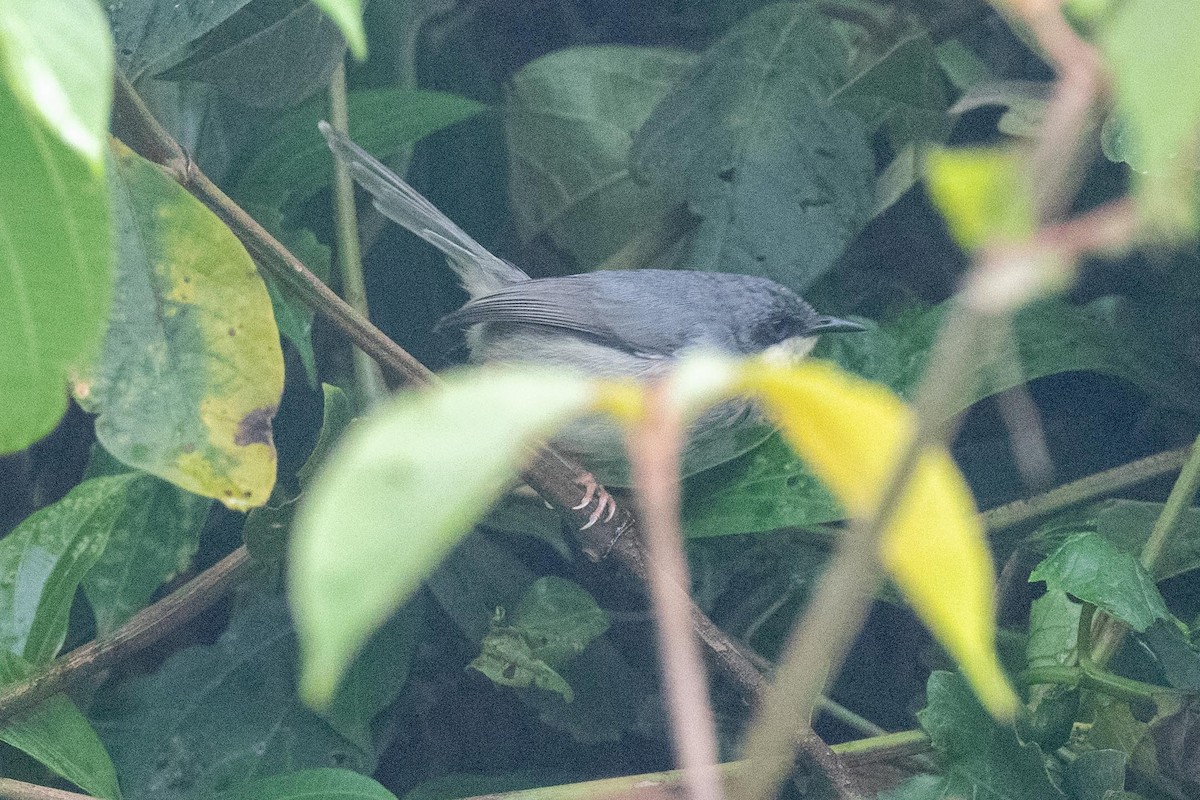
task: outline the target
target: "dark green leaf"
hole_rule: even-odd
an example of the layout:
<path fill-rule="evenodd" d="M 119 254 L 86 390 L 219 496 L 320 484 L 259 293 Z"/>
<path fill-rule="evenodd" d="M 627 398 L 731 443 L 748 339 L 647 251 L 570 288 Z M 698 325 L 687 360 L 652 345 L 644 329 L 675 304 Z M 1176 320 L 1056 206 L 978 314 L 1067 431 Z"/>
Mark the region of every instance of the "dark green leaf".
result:
<path fill-rule="evenodd" d="M 157 77 L 168 81 L 193 81 L 212 84 L 228 95 L 250 106 L 274 109 L 289 108 L 326 86 L 333 69 L 344 59 L 345 43 L 334 21 L 311 2 L 297 2 L 290 8 L 277 2 L 271 7 L 258 2 L 239 11 L 198 42 L 194 52 L 183 61 Z"/>
<path fill-rule="evenodd" d="M 69 611 L 79 583 L 100 557 L 128 506 L 131 488 L 142 476 L 130 474 L 95 478 L 80 483 L 63 499 L 32 514 L 0 542 L 0 651 L 15 655 L 35 666 L 46 664 L 56 655 L 66 636 Z"/>
<path fill-rule="evenodd" d="M 128 680 L 101 695 L 90 713 L 120 772 L 126 796 L 132 800 L 197 800 L 235 789 L 252 780 L 299 769 L 339 766 L 367 773 L 374 770 L 376 754 L 341 738 L 322 720 L 302 706 L 295 694 L 296 641 L 282 599 L 261 595 L 239 609 L 215 645 L 190 647 L 171 656 L 153 675 Z"/>
<path fill-rule="evenodd" d="M 574 701 L 567 704 L 560 695 L 544 691 L 518 692 L 519 700 L 537 710 L 543 724 L 580 742 L 616 742 L 628 734 L 642 732 L 644 724 L 641 716 L 657 690 L 656 671 L 642 658 L 631 663 L 608 637 L 600 637 L 569 663 L 555 670 L 574 692 Z M 428 590 L 466 638 L 480 643 L 488 632 L 496 608 L 515 608 L 536 578 L 525 564 L 493 537 L 476 533 L 470 536 L 444 560 L 428 581 Z"/>
<path fill-rule="evenodd" d="M 0 739 L 32 757 L 53 771 L 92 794 L 107 800 L 118 800 L 121 796 L 114 765 L 103 745 L 86 718 L 66 695 L 58 694 L 47 698 L 30 711 L 0 725 Z M 34 675 L 38 670 L 23 658 L 0 652 L 0 685 L 11 683 Z"/>
<path fill-rule="evenodd" d="M 1125 787 L 1125 772 L 1129 758 L 1127 754 L 1118 750 L 1096 750 L 1081 753 L 1075 760 L 1068 765 L 1066 772 L 1066 783 L 1076 800 L 1109 800 L 1108 792 L 1123 791 Z"/>
<path fill-rule="evenodd" d="M 273 207 L 279 207 L 306 199 L 327 186 L 331 179 L 333 158 L 317 129 L 317 122 L 329 115 L 323 102 L 313 102 L 287 115 L 278 122 L 238 182 L 235 195 L 245 202 Z M 378 157 L 385 158 L 400 149 L 436 131 L 480 113 L 486 106 L 465 98 L 441 92 L 392 88 L 351 92 L 348 97 L 351 135 L 362 147 Z"/>
<path fill-rule="evenodd" d="M 1093 604 L 1126 623 L 1136 631 L 1143 632 L 1155 621 L 1169 618 L 1169 614 L 1153 580 L 1133 556 L 1123 552 L 1095 533 L 1085 532 L 1072 535 L 1052 554 L 1035 568 L 1030 576 L 1029 581 L 1045 581 L 1049 588 L 1064 591 L 1079 599 Z"/>
<path fill-rule="evenodd" d="M 300 358 L 310 383 L 315 386 L 317 375 L 312 339 L 314 311 L 311 305 L 298 298 L 270 275 L 265 275 L 264 280 L 270 296 L 274 315 L 280 334 L 292 344 Z M 306 228 L 290 227 L 283 214 L 274 208 L 247 204 L 244 209 L 294 255 L 320 280 L 328 285 L 332 269 L 332 256 L 330 248 L 318 240 L 314 233 Z"/>
<path fill-rule="evenodd" d="M 849 109 L 859 115 L 870 131 L 884 130 L 894 158 L 881 175 L 875 193 L 874 213 L 878 214 L 890 206 L 919 179 L 925 150 L 931 145 L 944 142 L 950 129 L 944 82 L 936 62 L 933 43 L 924 31 L 915 29 L 904 32 L 891 47 L 844 85 L 833 97 L 834 105 Z"/>
<path fill-rule="evenodd" d="M 172 4 L 172 13 L 164 13 L 160 0 L 123 0 L 105 4 L 117 48 L 117 60 L 126 76 L 132 81 L 140 77 L 144 71 L 157 66 L 184 46 L 206 34 L 249 2 L 249 0 L 179 0 L 178 5 Z"/>
<path fill-rule="evenodd" d="M 198 546 L 200 532 L 213 502 L 146 474 L 139 474 L 128 485 L 126 501 L 113 525 L 110 540 L 102 555 L 85 576 L 82 586 L 94 613 L 98 635 L 111 633 L 145 605 L 159 587 L 189 566 Z M 96 445 L 88 472 L 89 476 L 104 474 L 127 474 L 130 470 Z"/>
<path fill-rule="evenodd" d="M 4 230 L 0 266 L 0 364 L 0 455 L 22 449 L 51 431 L 67 408 L 67 373 L 92 356 L 101 341 L 111 295 L 112 267 L 108 203 L 103 173 L 63 143 L 21 105 L 9 84 L 0 82 L 0 229 Z"/>
<path fill-rule="evenodd" d="M 779 3 L 751 14 L 686 70 L 671 93 L 661 101 L 634 139 L 632 162 L 634 174 L 664 188 L 670 197 L 685 200 L 701 220 L 694 242 L 680 263 L 690 268 L 764 275 L 801 290 L 830 269 L 870 215 L 873 202 L 873 159 L 862 122 L 852 113 L 830 105 L 829 97 L 847 80 L 848 52 L 828 19 L 806 4 Z"/>
<path fill-rule="evenodd" d="M 580 270 L 597 266 L 669 207 L 660 190 L 634 182 L 629 172 L 629 153 L 633 136 L 681 72 L 696 56 L 685 51 L 643 47 L 608 46 L 561 49 L 524 66 L 512 79 L 504 109 L 511 169 L 512 207 L 522 238 L 529 240 L 547 233 L 556 245 L 573 256 Z"/>
<path fill-rule="evenodd" d="M 938 671 L 930 676 L 927 688 L 928 705 L 918 715 L 921 725 L 928 733 L 942 760 L 945 773 L 945 794 L 972 797 L 982 800 L 1051 800 L 1062 796 L 1050 780 L 1044 755 L 1037 745 L 1019 743 L 1012 727 L 1000 726 L 984 711 L 963 679 L 957 674 Z"/>
<path fill-rule="evenodd" d="M 777 435 L 772 435 L 764 444 L 738 459 L 687 479 L 683 513 L 684 529 L 690 538 L 772 530 L 783 527 L 805 527 L 842 519 L 846 516 L 840 505 L 810 470 Z"/>
<path fill-rule="evenodd" d="M 407 683 L 418 647 L 426 637 L 429 604 L 424 595 L 417 594 L 373 634 L 363 649 L 356 657 L 330 706 L 318 712 L 340 735 L 365 751 L 380 750 L 387 742 L 381 742 L 373 724 L 377 716 L 395 701 Z"/>
<path fill-rule="evenodd" d="M 273 776 L 250 782 L 233 790 L 218 796 L 214 800 L 318 800 L 395 800 L 395 796 L 372 778 L 349 770 L 326 768 L 305 770 Z"/>
<path fill-rule="evenodd" d="M 1200 652 L 1173 620 L 1156 622 L 1141 635 L 1141 640 L 1160 668 L 1167 683 L 1176 689 L 1193 693 L 1200 692 Z"/>

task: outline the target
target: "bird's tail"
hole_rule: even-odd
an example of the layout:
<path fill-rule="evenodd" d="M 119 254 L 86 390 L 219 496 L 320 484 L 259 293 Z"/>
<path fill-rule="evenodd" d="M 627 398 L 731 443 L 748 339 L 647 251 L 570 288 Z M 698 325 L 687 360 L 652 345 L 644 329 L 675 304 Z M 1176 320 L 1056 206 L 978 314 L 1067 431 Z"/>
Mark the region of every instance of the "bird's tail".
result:
<path fill-rule="evenodd" d="M 512 284 L 530 279 L 519 268 L 493 255 L 435 207 L 432 203 L 396 174 L 356 144 L 344 133 L 321 121 L 318 126 L 333 153 L 348 166 L 354 179 L 372 195 L 374 207 L 387 217 L 436 247 L 443 252 L 466 290 L 473 298 L 492 293 Z"/>

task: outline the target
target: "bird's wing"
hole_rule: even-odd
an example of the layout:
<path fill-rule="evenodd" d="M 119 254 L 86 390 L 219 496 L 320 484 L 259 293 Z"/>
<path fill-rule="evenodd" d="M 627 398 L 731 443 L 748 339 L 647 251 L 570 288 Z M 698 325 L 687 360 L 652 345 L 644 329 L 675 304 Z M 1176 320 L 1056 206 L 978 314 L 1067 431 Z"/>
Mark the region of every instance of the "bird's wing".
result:
<path fill-rule="evenodd" d="M 617 340 L 587 287 L 569 277 L 534 279 L 507 287 L 498 291 L 470 301 L 461 308 L 443 318 L 438 326 L 467 326 L 486 323 L 505 323 L 546 326 L 585 334 L 596 337 L 611 345 L 625 347 L 627 343 Z"/>

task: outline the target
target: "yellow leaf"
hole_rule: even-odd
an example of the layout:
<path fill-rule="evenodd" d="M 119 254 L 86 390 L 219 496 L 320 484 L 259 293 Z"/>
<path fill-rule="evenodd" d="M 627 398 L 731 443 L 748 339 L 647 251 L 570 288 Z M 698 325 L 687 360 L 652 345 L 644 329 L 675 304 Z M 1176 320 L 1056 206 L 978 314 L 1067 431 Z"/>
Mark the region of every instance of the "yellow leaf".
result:
<path fill-rule="evenodd" d="M 944 447 L 925 452 L 880 542 L 880 559 L 893 580 L 940 642 L 957 661 L 984 705 L 998 718 L 1011 718 L 1018 703 L 996 655 L 993 594 L 994 572 L 983 529 L 968 486 Z M 745 369 L 745 387 L 760 396 L 789 444 L 804 458 L 850 513 L 860 517 L 873 513 L 881 500 L 881 494 L 915 429 L 914 415 L 900 399 L 885 388 L 850 375 L 822 362 L 811 361 L 796 365 L 770 365 L 755 361 Z"/>
<path fill-rule="evenodd" d="M 1020 153 L 1013 148 L 960 148 L 956 149 L 934 149 L 927 155 L 925 171 L 928 191 L 938 209 L 946 219 L 949 229 L 960 246 L 969 251 L 995 240 L 1019 241 L 1029 238 L 1034 228 L 1034 219 L 1029 191 L 1020 172 Z"/>

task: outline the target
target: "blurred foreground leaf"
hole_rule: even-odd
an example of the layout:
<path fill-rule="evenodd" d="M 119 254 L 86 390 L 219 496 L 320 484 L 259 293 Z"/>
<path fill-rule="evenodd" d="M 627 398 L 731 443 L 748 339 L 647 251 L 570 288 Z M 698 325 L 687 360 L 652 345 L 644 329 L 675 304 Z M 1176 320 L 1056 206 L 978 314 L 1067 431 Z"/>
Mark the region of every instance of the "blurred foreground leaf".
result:
<path fill-rule="evenodd" d="M 481 370 L 450 377 L 432 392 L 402 394 L 351 429 L 314 480 L 296 519 L 290 559 L 290 597 L 302 645 L 302 693 L 308 702 L 322 706 L 330 699 L 346 666 L 369 634 L 415 590 L 451 547 L 463 537 L 506 488 L 532 445 L 570 418 L 586 411 L 597 399 L 591 381 L 553 372 Z"/>
<path fill-rule="evenodd" d="M 994 572 L 983 529 L 968 486 L 944 446 L 927 450 L 917 461 L 913 475 L 880 539 L 881 563 L 930 630 L 955 659 L 989 711 L 999 718 L 1010 718 L 1018 701 L 1004 674 L 995 649 L 994 602 L 992 592 Z M 760 396 L 783 435 L 852 515 L 865 518 L 875 513 L 884 489 L 916 429 L 914 416 L 901 400 L 886 389 L 816 361 L 793 366 L 749 365 L 744 384 Z"/>

